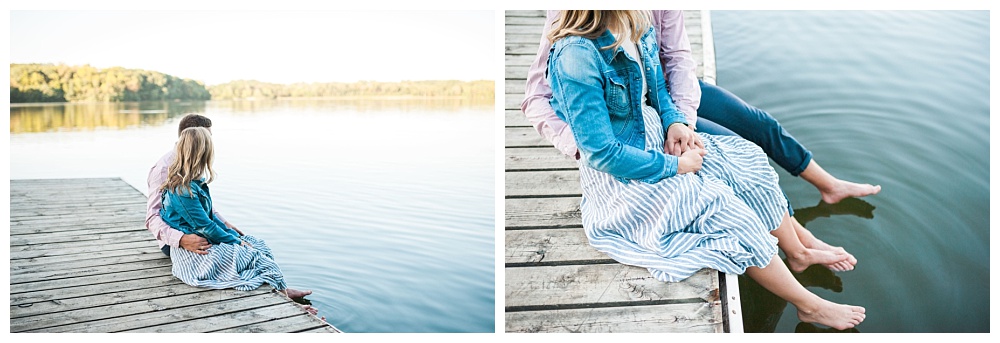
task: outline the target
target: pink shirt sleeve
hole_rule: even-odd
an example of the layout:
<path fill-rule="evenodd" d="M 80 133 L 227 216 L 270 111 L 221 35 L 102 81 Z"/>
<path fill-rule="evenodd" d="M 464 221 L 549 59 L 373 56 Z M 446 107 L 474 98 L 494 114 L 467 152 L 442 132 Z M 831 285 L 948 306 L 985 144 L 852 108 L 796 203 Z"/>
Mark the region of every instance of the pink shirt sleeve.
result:
<path fill-rule="evenodd" d="M 668 91 L 677 108 L 684 114 L 688 122 L 694 127 L 697 120 L 697 109 L 700 104 L 701 92 L 696 73 L 697 64 L 692 55 L 690 41 L 685 29 L 684 20 L 682 11 L 652 11 L 653 24 L 657 29 L 658 43 L 660 47 L 659 56 L 668 87 Z"/>
<path fill-rule="evenodd" d="M 653 11 L 653 24 L 657 29 L 658 42 L 660 46 L 659 55 L 668 86 L 668 91 L 677 108 L 684 114 L 688 122 L 693 128 L 697 120 L 697 109 L 700 103 L 701 93 L 696 74 L 696 63 L 692 57 L 690 43 L 684 27 L 682 11 Z M 556 115 L 549 103 L 552 93 L 546 78 L 547 62 L 551 45 L 545 37 L 560 11 L 550 10 L 546 14 L 546 21 L 543 27 L 540 43 L 536 56 L 529 68 L 525 90 L 525 98 L 521 105 L 521 110 L 537 132 L 552 143 L 555 148 L 567 155 L 579 158 L 574 137 L 567 124 Z"/>
<path fill-rule="evenodd" d="M 169 163 L 165 163 L 172 154 L 168 154 L 162 158 L 151 168 L 147 178 L 148 193 L 147 206 L 146 228 L 154 235 L 155 239 L 159 242 L 161 247 L 165 244 L 175 248 L 179 247 L 179 241 L 183 234 L 182 232 L 171 227 L 162 220 L 159 213 L 162 206 L 161 192 L 158 190 L 166 180 L 167 170 Z"/>
<path fill-rule="evenodd" d="M 557 15 L 558 11 L 549 10 L 547 13 L 538 50 L 535 59 L 529 67 L 525 92 L 525 98 L 521 105 L 522 111 L 538 133 L 551 142 L 555 148 L 567 155 L 579 159 L 575 140 L 567 124 L 557 116 L 549 103 L 552 95 L 552 91 L 546 78 L 547 62 L 549 55 L 549 49 L 551 45 L 545 37 Z"/>

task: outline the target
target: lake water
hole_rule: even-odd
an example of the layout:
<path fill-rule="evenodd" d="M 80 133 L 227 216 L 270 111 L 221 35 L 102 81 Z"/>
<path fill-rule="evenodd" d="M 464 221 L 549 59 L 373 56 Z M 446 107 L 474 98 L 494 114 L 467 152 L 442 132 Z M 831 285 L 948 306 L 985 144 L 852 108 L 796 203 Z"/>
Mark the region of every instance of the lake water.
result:
<path fill-rule="evenodd" d="M 218 177 L 211 187 L 218 211 L 243 231 L 265 239 L 271 247 L 290 287 L 315 291 L 307 298 L 332 325 L 348 332 L 495 332 L 494 104 L 470 104 L 455 100 L 417 101 L 381 101 L 285 100 L 173 103 L 70 104 L 10 107 L 10 179 L 51 178 L 119 177 L 146 194 L 147 171 L 177 140 L 177 122 L 185 112 L 201 113 L 212 119 Z"/>
<path fill-rule="evenodd" d="M 775 166 L 800 221 L 818 237 L 853 253 L 859 260 L 856 270 L 834 274 L 813 268 L 800 277 L 809 289 L 832 301 L 867 307 L 867 318 L 856 330 L 862 332 L 990 332 L 990 206 L 989 148 L 990 117 L 989 13 L 985 11 L 878 11 L 864 12 L 712 11 L 719 85 L 776 117 L 790 133 L 814 153 L 815 160 L 833 175 L 849 180 L 882 184 L 881 194 L 830 206 L 819 206 L 819 193 L 811 185 Z M 743 287 L 747 331 L 810 331 L 810 325 L 800 325 L 793 306 L 773 301 L 759 290 Z"/>

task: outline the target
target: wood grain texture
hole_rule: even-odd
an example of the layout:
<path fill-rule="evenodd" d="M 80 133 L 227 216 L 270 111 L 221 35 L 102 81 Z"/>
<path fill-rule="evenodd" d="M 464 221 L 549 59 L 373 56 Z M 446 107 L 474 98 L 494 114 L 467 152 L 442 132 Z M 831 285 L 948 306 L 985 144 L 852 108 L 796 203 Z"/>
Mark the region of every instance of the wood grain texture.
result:
<path fill-rule="evenodd" d="M 581 332 L 614 333 L 722 333 L 722 318 L 717 306 L 707 303 L 690 303 L 642 306 L 633 306 L 521 312 L 506 312 L 505 317 L 505 331 L 515 333 L 577 333 Z"/>
<path fill-rule="evenodd" d="M 505 171 L 528 171 L 551 170 L 578 170 L 578 164 L 576 160 L 551 147 L 545 147 L 541 148 L 505 149 Z"/>
<path fill-rule="evenodd" d="M 560 308 L 590 306 L 605 304 L 625 304 L 629 303 L 648 304 L 667 302 L 693 302 L 702 301 L 709 302 L 718 301 L 718 280 L 716 271 L 705 268 L 682 282 L 664 282 L 654 279 L 647 269 L 615 263 L 602 264 L 570 265 L 505 268 L 505 307 L 509 310 L 528 310 L 522 308 Z"/>

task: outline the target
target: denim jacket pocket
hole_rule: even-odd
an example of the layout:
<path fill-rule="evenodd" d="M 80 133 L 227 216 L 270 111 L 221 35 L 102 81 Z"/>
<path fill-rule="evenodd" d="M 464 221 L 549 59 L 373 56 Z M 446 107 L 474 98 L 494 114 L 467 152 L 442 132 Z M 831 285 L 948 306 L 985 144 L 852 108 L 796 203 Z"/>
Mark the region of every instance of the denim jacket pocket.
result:
<path fill-rule="evenodd" d="M 617 71 L 608 71 L 606 74 L 608 81 L 608 85 L 605 90 L 605 98 L 609 114 L 613 127 L 616 136 L 620 136 L 626 127 L 627 119 L 629 118 L 630 106 L 628 87 L 624 80 L 624 77 L 620 76 Z"/>

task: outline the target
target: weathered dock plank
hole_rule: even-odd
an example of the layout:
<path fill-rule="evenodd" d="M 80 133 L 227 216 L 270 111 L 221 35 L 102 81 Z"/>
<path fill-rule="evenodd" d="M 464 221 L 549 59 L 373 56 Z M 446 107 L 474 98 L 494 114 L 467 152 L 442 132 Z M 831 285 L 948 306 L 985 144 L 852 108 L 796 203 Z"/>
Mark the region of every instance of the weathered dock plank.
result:
<path fill-rule="evenodd" d="M 614 262 L 604 254 L 592 248 L 589 244 L 586 237 L 581 228 L 563 229 L 515 230 L 508 232 L 505 236 L 505 264 L 509 266 L 523 265 L 562 264 L 569 262 L 607 263 Z"/>
<path fill-rule="evenodd" d="M 572 265 L 542 266 L 511 268 L 505 270 L 505 291 L 507 300 L 505 305 L 508 310 L 516 310 L 586 307 L 600 307 L 610 305 L 630 305 L 689 301 L 696 299 L 709 303 L 718 301 L 718 279 L 711 276 L 717 272 L 709 270 L 703 270 L 685 282 L 662 282 L 654 279 L 646 269 L 614 263 Z"/>
<path fill-rule="evenodd" d="M 340 332 L 336 328 L 308 313 L 301 307 L 266 285 L 252 291 L 214 290 L 186 285 L 171 275 L 171 260 L 161 253 L 156 242 L 144 226 L 146 196 L 117 177 L 94 179 L 10 180 L 10 332 Z"/>
<path fill-rule="evenodd" d="M 730 325 L 725 294 L 734 292 L 719 271 L 704 269 L 683 282 L 667 283 L 655 280 L 646 269 L 619 264 L 590 246 L 583 231 L 579 207 L 581 195 L 577 162 L 552 147 L 551 143 L 539 135 L 519 110 L 524 94 L 527 71 L 537 52 L 545 11 L 505 11 L 505 98 L 504 103 L 505 147 L 505 331 L 510 332 L 741 332 L 741 325 Z M 698 68 L 699 77 L 714 82 L 714 66 L 714 55 L 707 61 L 711 29 L 701 27 L 707 23 L 707 11 L 685 11 L 685 22 Z"/>
<path fill-rule="evenodd" d="M 555 149 L 549 148 L 524 148 L 520 149 L 505 149 L 505 171 L 533 171 L 556 170 L 577 170 L 578 166 L 576 161 Z"/>
<path fill-rule="evenodd" d="M 683 303 L 678 304 L 620 307 L 591 308 L 513 312 L 506 313 L 505 332 L 534 332 L 557 333 L 600 332 L 659 333 L 718 333 L 724 319 L 716 308 L 705 303 Z"/>
<path fill-rule="evenodd" d="M 11 297 L 13 298 L 22 293 L 59 289 L 78 286 L 104 284 L 121 281 L 134 280 L 138 280 L 162 276 L 172 276 L 169 266 L 144 270 L 121 272 L 71 278 L 67 279 L 48 280 L 16 284 L 10 284 Z"/>
<path fill-rule="evenodd" d="M 582 227 L 579 206 L 581 197 L 557 197 L 555 198 L 513 198 L 505 199 L 505 225 L 508 230 L 540 229 L 555 228 Z"/>

